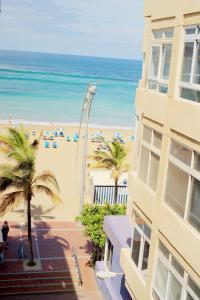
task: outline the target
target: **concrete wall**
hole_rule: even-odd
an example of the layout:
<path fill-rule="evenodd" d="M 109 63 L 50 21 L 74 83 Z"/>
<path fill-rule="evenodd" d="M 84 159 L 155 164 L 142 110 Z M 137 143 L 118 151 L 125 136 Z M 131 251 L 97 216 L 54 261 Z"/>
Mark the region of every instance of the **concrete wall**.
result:
<path fill-rule="evenodd" d="M 145 3 L 144 8 L 144 16 L 149 16 L 154 20 L 163 19 L 165 18 L 176 17 L 176 18 L 185 14 L 191 14 L 196 13 L 200 11 L 200 4 L 199 0 L 170 0 L 166 1 L 160 0 L 145 0 L 144 3 Z"/>

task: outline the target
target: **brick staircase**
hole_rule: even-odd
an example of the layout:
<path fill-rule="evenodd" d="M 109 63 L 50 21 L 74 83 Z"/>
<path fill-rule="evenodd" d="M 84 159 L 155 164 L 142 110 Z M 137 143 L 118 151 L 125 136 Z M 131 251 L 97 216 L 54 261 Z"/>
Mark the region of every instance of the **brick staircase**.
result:
<path fill-rule="evenodd" d="M 79 279 L 78 274 L 76 268 L 71 270 L 47 271 L 32 272 L 14 273 L 10 273 L 0 274 L 0 299 L 2 296 L 9 295 L 32 294 L 42 293 L 61 292 L 73 292 L 78 287 L 79 283 Z"/>

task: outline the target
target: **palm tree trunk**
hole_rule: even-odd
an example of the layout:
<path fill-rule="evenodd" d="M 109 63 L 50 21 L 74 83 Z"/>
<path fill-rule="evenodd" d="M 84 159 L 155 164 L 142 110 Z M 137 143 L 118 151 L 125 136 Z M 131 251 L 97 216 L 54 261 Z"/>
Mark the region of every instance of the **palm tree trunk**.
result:
<path fill-rule="evenodd" d="M 27 206 L 27 211 L 28 227 L 28 235 L 29 251 L 30 252 L 29 263 L 27 263 L 31 266 L 32 265 L 34 265 L 33 249 L 32 246 L 32 234 L 31 217 L 31 197 L 28 197 Z"/>
<path fill-rule="evenodd" d="M 114 204 L 117 204 L 118 194 L 118 179 L 115 180 L 114 194 Z"/>

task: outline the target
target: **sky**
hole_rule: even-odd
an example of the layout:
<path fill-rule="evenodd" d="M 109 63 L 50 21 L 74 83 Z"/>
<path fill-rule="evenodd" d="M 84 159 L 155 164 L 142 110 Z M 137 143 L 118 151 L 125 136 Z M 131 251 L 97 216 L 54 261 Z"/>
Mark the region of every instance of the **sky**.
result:
<path fill-rule="evenodd" d="M 2 12 L 0 16 L 0 49 L 18 50 L 42 52 L 106 57 L 116 57 L 123 58 L 140 59 L 142 56 L 141 46 L 143 33 L 143 0 L 2 0 Z"/>

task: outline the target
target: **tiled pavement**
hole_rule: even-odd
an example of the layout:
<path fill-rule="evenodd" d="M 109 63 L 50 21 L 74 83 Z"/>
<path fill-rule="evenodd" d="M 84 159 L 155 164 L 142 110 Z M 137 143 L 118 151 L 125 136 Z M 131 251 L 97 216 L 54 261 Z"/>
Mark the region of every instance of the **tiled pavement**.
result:
<path fill-rule="evenodd" d="M 4 299 L 23 300 L 52 300 L 62 300 L 66 299 L 73 300 L 80 300 L 78 299 L 87 300 L 102 300 L 102 297 L 97 285 L 94 272 L 92 268 L 88 266 L 91 251 L 91 246 L 88 240 L 83 234 L 83 228 L 76 222 L 42 222 L 38 223 L 35 223 L 33 229 L 33 241 L 34 255 L 41 260 L 43 271 L 50 270 L 60 270 L 74 268 L 72 256 L 70 248 L 75 247 L 83 279 L 83 286 L 80 288 L 77 287 L 74 293 L 50 294 L 38 295 L 10 296 L 4 297 Z M 27 236 L 26 232 L 21 230 L 19 224 L 10 223 L 9 242 L 8 249 L 5 254 L 5 262 L 3 267 L 0 267 L 0 273 L 19 272 L 23 270 L 22 265 L 22 261 L 16 259 L 16 250 L 23 238 L 24 242 Z"/>

